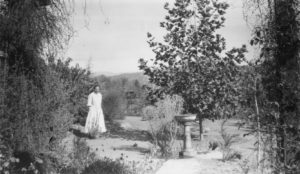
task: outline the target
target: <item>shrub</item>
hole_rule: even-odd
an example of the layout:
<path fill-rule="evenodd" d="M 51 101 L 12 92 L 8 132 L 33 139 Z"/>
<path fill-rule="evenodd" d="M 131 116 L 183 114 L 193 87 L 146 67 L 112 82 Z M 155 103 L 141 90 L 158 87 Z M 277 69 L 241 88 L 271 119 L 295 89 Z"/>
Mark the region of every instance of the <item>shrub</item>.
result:
<path fill-rule="evenodd" d="M 153 116 L 158 114 L 155 106 L 147 106 L 143 108 L 142 111 L 142 120 L 144 121 L 148 121 L 154 118 L 153 117 Z"/>
<path fill-rule="evenodd" d="M 89 134 L 89 137 L 93 139 L 97 138 L 99 135 L 99 133 L 97 129 L 95 127 L 94 130 L 93 128 Z"/>
<path fill-rule="evenodd" d="M 214 150 L 218 148 L 219 144 L 218 142 L 214 141 L 210 142 L 209 143 L 209 149 Z"/>
<path fill-rule="evenodd" d="M 134 173 L 135 174 L 152 174 L 156 173 L 159 168 L 163 165 L 164 160 L 159 159 L 161 160 L 156 159 L 154 160 L 151 156 L 147 155 L 145 159 L 140 161 L 130 161 L 126 163 L 131 169 Z"/>
<path fill-rule="evenodd" d="M 103 111 L 106 119 L 108 120 L 119 119 L 123 119 L 124 117 L 124 109 L 126 104 L 124 98 L 124 97 L 120 91 L 116 90 L 112 89 L 114 90 L 107 91 L 103 96 Z"/>
<path fill-rule="evenodd" d="M 12 167 L 14 164 L 19 162 L 19 159 L 16 158 L 12 156 L 12 153 L 10 149 L 4 144 L 3 143 L 1 140 L 2 137 L 0 135 L 0 172 L 1 174 L 4 173 L 12 173 L 10 172 L 14 169 Z"/>
<path fill-rule="evenodd" d="M 54 157 L 50 153 L 56 153 L 57 146 L 64 137 L 73 121 L 73 114 L 76 114 L 74 105 L 81 96 L 77 97 L 72 95 L 84 95 L 77 89 L 86 85 L 80 85 L 76 82 L 83 80 L 82 73 L 88 80 L 87 71 L 69 67 L 69 61 L 64 62 L 60 61 L 54 62 L 54 57 L 63 48 L 71 33 L 71 29 L 68 25 L 68 10 L 64 3 L 55 0 L 50 2 L 56 5 L 47 6 L 50 8 L 40 8 L 38 1 L 14 1 L 1 1 L 0 14 L 1 21 L 0 34 L 1 49 L 8 55 L 3 60 L 1 57 L 0 80 L 0 136 L 3 136 L 4 143 L 9 146 L 15 154 L 22 152 L 21 157 L 26 154 L 33 157 L 27 159 L 35 158 L 43 154 L 44 165 L 48 161 L 52 163 Z M 7 39 L 3 38 L 5 31 L 10 31 L 8 34 L 16 33 L 11 38 Z M 44 60 L 45 55 L 53 58 L 47 62 Z M 14 27 L 18 23 L 21 27 Z M 7 45 L 7 48 L 2 47 L 3 44 Z M 2 69 L 9 70 L 2 73 Z M 5 12 L 10 11 L 11 16 Z M 32 24 L 28 25 L 28 19 Z M 44 26 L 38 28 L 35 26 Z M 0 146 L 4 145 L 0 142 Z M 20 163 L 24 161 L 23 158 Z"/>
<path fill-rule="evenodd" d="M 243 173 L 244 174 L 248 174 L 250 170 L 249 160 L 248 159 L 241 161 L 239 164 L 239 165 Z"/>
<path fill-rule="evenodd" d="M 14 173 L 22 173 L 26 174 L 41 173 L 41 174 L 48 173 L 56 173 L 57 171 L 56 165 L 54 165 L 58 163 L 58 158 L 50 154 L 41 154 L 39 155 L 33 154 L 30 152 L 22 151 L 24 152 L 17 152 L 13 155 L 19 159 L 19 163 L 16 163 L 15 167 L 14 165 Z"/>
<path fill-rule="evenodd" d="M 77 174 L 78 171 L 77 168 L 67 167 L 68 168 L 63 168 L 60 172 L 60 174 Z"/>
<path fill-rule="evenodd" d="M 10 158 L 6 158 L 6 160 L 2 158 L 0 158 L 0 173 L 21 174 L 29 174 L 42 173 L 40 174 L 47 173 L 56 173 L 56 167 L 54 164 L 56 160 L 55 158 L 48 154 L 38 155 L 25 151 L 15 152 Z"/>
<path fill-rule="evenodd" d="M 72 60 L 69 58 L 65 60 L 58 59 L 57 61 L 51 58 L 48 59 L 49 65 L 55 72 L 57 72 L 59 77 L 65 85 L 65 90 L 68 91 L 69 95 L 68 101 L 69 105 L 70 112 L 71 112 L 75 119 L 74 122 L 83 125 L 85 124 L 86 117 L 88 113 L 87 100 L 88 95 L 91 88 L 95 83 L 95 81 L 91 78 L 90 77 L 90 73 L 88 69 L 85 69 L 78 66 L 78 65 L 74 66 L 70 66 L 70 64 Z"/>
<path fill-rule="evenodd" d="M 11 148 L 15 151 L 29 151 L 38 154 L 47 151 L 51 151 L 51 148 L 53 148 L 65 137 L 68 130 L 73 121 L 71 113 L 69 111 L 69 103 L 68 105 L 69 92 L 65 90 L 64 84 L 59 77 L 57 73 L 50 69 L 47 69 L 42 87 L 34 83 L 35 82 L 24 75 L 11 74 L 8 78 L 9 85 L 6 89 L 6 103 L 5 114 L 1 116 L 4 120 L 7 119 L 9 120 L 5 126 L 1 128 L 0 132 L 5 138 L 6 143 L 11 145 Z"/>
<path fill-rule="evenodd" d="M 95 157 L 96 157 L 95 153 L 91 152 L 91 151 L 90 147 L 88 147 L 85 140 L 80 138 L 75 138 L 73 141 L 73 147 L 71 152 L 69 155 L 70 161 L 71 161 L 63 170 L 64 172 L 77 171 L 73 173 L 76 174 L 80 174 L 82 171 L 84 169 L 95 161 Z"/>
<path fill-rule="evenodd" d="M 144 109 L 144 113 L 145 113 L 150 125 L 150 132 L 152 139 L 152 143 L 156 146 L 158 146 L 160 150 L 161 156 L 166 158 L 173 157 L 177 152 L 176 144 L 175 144 L 178 133 L 178 127 L 177 123 L 174 119 L 174 116 L 181 113 L 183 110 L 183 101 L 181 97 L 177 96 L 167 96 L 162 100 L 158 101 L 154 106 L 149 106 Z"/>
<path fill-rule="evenodd" d="M 101 174 L 134 174 L 134 173 L 130 168 L 129 166 L 125 165 L 125 163 L 121 160 L 114 160 L 107 158 L 103 158 L 105 159 L 101 159 L 97 160 L 83 170 L 82 174 L 98 174 L 100 170 L 101 172 Z"/>

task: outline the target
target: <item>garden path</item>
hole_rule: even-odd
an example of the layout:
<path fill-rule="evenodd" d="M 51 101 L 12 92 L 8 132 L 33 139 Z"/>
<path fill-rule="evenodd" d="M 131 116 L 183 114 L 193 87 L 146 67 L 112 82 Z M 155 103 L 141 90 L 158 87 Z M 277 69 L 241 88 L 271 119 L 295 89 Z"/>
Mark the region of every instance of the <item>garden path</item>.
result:
<path fill-rule="evenodd" d="M 163 166 L 158 170 L 156 174 L 241 174 L 244 172 L 242 172 L 240 167 L 237 162 L 227 162 L 225 163 L 218 159 L 221 159 L 221 154 L 219 153 L 212 153 L 214 154 L 198 155 L 198 156 L 194 158 L 184 159 L 177 159 L 169 160 L 163 164 Z"/>

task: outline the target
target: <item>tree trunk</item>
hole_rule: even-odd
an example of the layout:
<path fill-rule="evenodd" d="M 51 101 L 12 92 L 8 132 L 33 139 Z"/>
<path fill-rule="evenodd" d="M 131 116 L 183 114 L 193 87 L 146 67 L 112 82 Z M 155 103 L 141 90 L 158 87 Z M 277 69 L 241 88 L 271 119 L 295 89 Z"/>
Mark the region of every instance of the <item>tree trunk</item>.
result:
<path fill-rule="evenodd" d="M 261 155 L 261 142 L 260 142 L 261 137 L 260 130 L 261 132 L 260 127 L 260 115 L 258 106 L 257 95 L 257 78 L 255 78 L 255 93 L 254 97 L 255 101 L 255 105 L 257 118 L 257 132 L 258 146 L 257 151 L 258 149 L 257 158 L 257 171 L 259 174 L 261 167 L 260 169 Z"/>
<path fill-rule="evenodd" d="M 203 123 L 203 118 L 199 112 L 197 115 L 197 116 L 199 120 L 199 140 L 202 141 L 203 139 L 203 128 L 202 121 Z"/>

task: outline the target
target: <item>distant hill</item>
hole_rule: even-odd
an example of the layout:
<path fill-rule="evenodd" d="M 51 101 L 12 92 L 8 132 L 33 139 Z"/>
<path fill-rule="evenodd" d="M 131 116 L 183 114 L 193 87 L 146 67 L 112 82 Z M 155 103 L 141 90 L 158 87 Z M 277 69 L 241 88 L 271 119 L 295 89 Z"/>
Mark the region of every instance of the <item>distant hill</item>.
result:
<path fill-rule="evenodd" d="M 134 73 L 124 73 L 115 75 L 109 74 L 108 75 L 104 74 L 100 74 L 93 76 L 92 77 L 96 78 L 101 76 L 102 75 L 106 76 L 113 80 L 117 80 L 125 78 L 129 80 L 127 81 L 132 81 L 137 80 L 141 83 L 139 84 L 145 85 L 143 84 L 148 84 L 148 77 L 146 76 L 141 72 L 138 72 Z"/>
<path fill-rule="evenodd" d="M 148 82 L 148 77 L 144 75 L 144 74 L 140 72 L 135 72 L 137 73 L 125 73 L 117 75 L 111 76 L 112 79 L 117 79 L 115 80 L 119 79 L 126 78 L 130 81 L 138 80 L 141 84 L 147 84 Z"/>
<path fill-rule="evenodd" d="M 103 75 L 107 76 L 111 76 L 118 75 L 118 73 L 106 72 L 92 72 L 91 75 L 92 78 L 97 77 Z"/>

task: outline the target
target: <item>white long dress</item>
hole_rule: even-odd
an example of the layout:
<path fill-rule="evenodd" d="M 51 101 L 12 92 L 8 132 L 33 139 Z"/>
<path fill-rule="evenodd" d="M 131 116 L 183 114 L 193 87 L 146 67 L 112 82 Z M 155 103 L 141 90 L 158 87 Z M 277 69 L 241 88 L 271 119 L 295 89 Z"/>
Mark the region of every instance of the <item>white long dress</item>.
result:
<path fill-rule="evenodd" d="M 104 119 L 104 115 L 102 109 L 102 95 L 99 93 L 92 92 L 88 97 L 88 101 L 87 105 L 89 106 L 89 110 L 88 115 L 86 121 L 85 128 L 85 132 L 88 133 L 93 131 L 94 130 L 95 130 L 102 133 L 107 131 L 106 128 Z"/>

